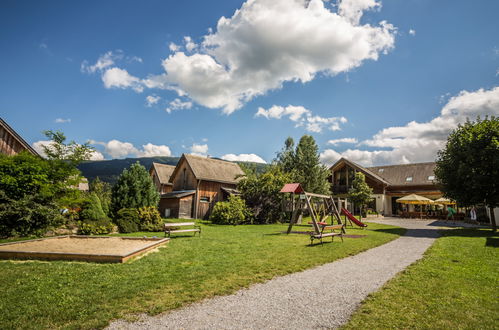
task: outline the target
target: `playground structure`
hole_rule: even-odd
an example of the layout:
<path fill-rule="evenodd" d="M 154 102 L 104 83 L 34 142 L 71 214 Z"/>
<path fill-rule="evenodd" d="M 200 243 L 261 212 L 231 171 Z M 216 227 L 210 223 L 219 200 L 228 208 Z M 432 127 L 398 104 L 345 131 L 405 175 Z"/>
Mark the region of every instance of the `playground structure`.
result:
<path fill-rule="evenodd" d="M 342 213 L 346 215 L 347 222 L 343 223 L 337 206 L 332 196 L 328 195 L 318 194 L 306 192 L 299 183 L 285 184 L 280 193 L 290 193 L 290 198 L 285 204 L 285 210 L 291 212 L 291 217 L 288 229 L 287 234 L 291 233 L 292 228 L 295 223 L 301 223 L 304 212 L 307 210 L 311 217 L 311 223 L 314 231 L 310 233 L 311 245 L 315 239 L 319 239 L 322 245 L 324 237 L 331 237 L 333 241 L 334 236 L 340 236 L 343 242 L 342 234 L 346 233 L 345 227 L 348 221 L 353 226 L 352 222 L 361 227 L 368 226 L 358 220 L 349 212 L 342 207 Z M 326 223 L 329 216 L 331 219 L 331 224 Z M 295 195 L 299 195 L 298 200 L 296 200 Z M 337 225 L 334 224 L 336 218 Z M 334 231 L 339 229 L 339 232 Z"/>

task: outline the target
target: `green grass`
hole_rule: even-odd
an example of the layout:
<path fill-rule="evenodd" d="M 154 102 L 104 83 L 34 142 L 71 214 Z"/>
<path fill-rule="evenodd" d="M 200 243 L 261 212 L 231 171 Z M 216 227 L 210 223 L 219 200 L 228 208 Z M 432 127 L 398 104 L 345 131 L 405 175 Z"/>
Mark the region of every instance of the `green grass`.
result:
<path fill-rule="evenodd" d="M 443 232 L 443 236 L 436 241 L 423 258 L 390 281 L 379 291 L 371 295 L 354 315 L 345 329 L 380 329 L 384 328 L 399 329 L 417 328 L 424 329 L 499 329 L 499 237 L 494 235 L 490 230 L 456 229 Z"/>
<path fill-rule="evenodd" d="M 201 238 L 188 235 L 174 237 L 166 247 L 139 259 L 123 264 L 104 264 L 56 261 L 49 262 L 37 261 L 0 261 L 1 276 L 0 287 L 0 328 L 98 328 L 106 326 L 110 320 L 143 312 L 153 314 L 172 309 L 212 296 L 230 294 L 241 288 L 279 276 L 298 271 L 351 255 L 385 243 L 404 233 L 404 229 L 384 225 L 370 224 L 368 230 L 348 229 L 348 234 L 363 234 L 368 236 L 359 239 L 346 238 L 343 244 L 339 238 L 333 243 L 308 247 L 309 236 L 297 234 L 285 235 L 286 225 L 262 225 L 228 226 L 203 225 Z M 155 236 L 162 237 L 164 233 L 134 233 L 126 236 Z M 296 226 L 295 230 L 306 230 L 311 226 L 303 227 Z"/>

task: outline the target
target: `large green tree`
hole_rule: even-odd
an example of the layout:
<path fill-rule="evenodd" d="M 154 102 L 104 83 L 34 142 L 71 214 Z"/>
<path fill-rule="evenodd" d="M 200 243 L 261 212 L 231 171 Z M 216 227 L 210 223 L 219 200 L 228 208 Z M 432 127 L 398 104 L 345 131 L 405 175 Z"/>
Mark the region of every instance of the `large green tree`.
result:
<path fill-rule="evenodd" d="M 458 126 L 449 136 L 444 149 L 439 151 L 435 173 L 444 195 L 457 201 L 459 205 L 466 206 L 480 204 L 484 204 L 491 209 L 491 221 L 494 231 L 496 231 L 496 223 L 493 208 L 499 206 L 499 118 L 493 117 L 482 119 L 478 118 L 475 122 L 470 121 Z"/>
<path fill-rule="evenodd" d="M 362 172 L 355 173 L 355 178 L 352 183 L 352 187 L 350 189 L 348 194 L 350 198 L 354 204 L 359 206 L 360 210 L 360 219 L 362 219 L 363 210 L 364 208 L 372 198 L 371 196 L 373 191 L 367 184 L 365 181 L 365 177 Z"/>
<path fill-rule="evenodd" d="M 279 166 L 280 166 L 283 171 L 289 173 L 293 172 L 295 167 L 296 162 L 295 151 L 295 145 L 294 141 L 292 137 L 288 137 L 285 141 L 285 145 L 281 151 L 277 153 L 277 158 L 273 161 Z"/>
<path fill-rule="evenodd" d="M 115 215 L 120 209 L 127 208 L 139 208 L 149 206 L 157 207 L 160 196 L 147 170 L 138 161 L 135 164 L 131 165 L 129 169 L 125 169 L 120 176 L 112 191 L 112 209 Z"/>
<path fill-rule="evenodd" d="M 294 157 L 295 159 L 295 173 L 294 175 L 296 180 L 301 184 L 305 191 L 314 193 L 327 194 L 329 193 L 329 183 L 327 179 L 330 174 L 328 170 L 320 161 L 320 156 L 318 151 L 318 147 L 313 137 L 309 135 L 305 135 L 301 137 L 296 149 Z"/>

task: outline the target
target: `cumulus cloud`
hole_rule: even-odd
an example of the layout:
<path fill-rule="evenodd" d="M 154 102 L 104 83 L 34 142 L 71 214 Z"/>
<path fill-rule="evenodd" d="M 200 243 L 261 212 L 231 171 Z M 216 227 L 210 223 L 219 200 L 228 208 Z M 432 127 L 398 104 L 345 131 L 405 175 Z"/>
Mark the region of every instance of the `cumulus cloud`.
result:
<path fill-rule="evenodd" d="M 107 69 L 102 76 L 102 80 L 104 84 L 105 88 L 119 88 L 123 89 L 128 88 L 133 88 L 137 92 L 142 92 L 143 88 L 142 84 L 138 78 L 133 76 L 129 74 L 127 70 L 121 69 L 116 67 L 112 67 L 114 68 Z"/>
<path fill-rule="evenodd" d="M 478 116 L 494 115 L 499 117 L 499 86 L 488 90 L 482 89 L 473 92 L 463 91 L 448 100 L 441 110 L 440 115 L 430 121 L 422 123 L 413 121 L 404 126 L 389 127 L 380 131 L 371 138 L 359 144 L 373 148 L 382 148 L 377 150 L 371 150 L 349 149 L 340 153 L 330 149 L 324 150 L 321 154 L 321 160 L 329 166 L 342 156 L 366 166 L 388 164 L 399 164 L 426 161 L 434 161 L 437 153 L 445 144 L 448 135 L 459 123 L 463 123 L 468 119 L 473 120 Z"/>
<path fill-rule="evenodd" d="M 358 140 L 355 138 L 342 138 L 338 139 L 333 139 L 328 141 L 327 143 L 335 146 L 339 144 L 353 144 L 358 143 Z"/>
<path fill-rule="evenodd" d="M 139 91 L 137 84 L 150 88 L 174 89 L 180 96 L 186 95 L 197 103 L 209 108 L 221 108 L 228 115 L 253 98 L 272 90 L 281 88 L 284 82 L 309 82 L 321 73 L 332 75 L 349 71 L 360 66 L 367 60 L 377 60 L 380 54 L 386 53 L 394 47 L 396 30 L 392 25 L 384 21 L 374 24 L 361 24 L 363 12 L 380 8 L 379 2 L 372 0 L 341 0 L 335 11 L 334 6 L 326 6 L 322 0 L 252 0 L 246 2 L 230 17 L 220 17 L 215 30 L 202 37 L 199 45 L 193 42 L 192 37 L 185 37 L 183 47 L 170 42 L 170 56 L 163 60 L 162 65 L 165 73 L 150 76 L 141 80 L 132 79 L 122 71 L 111 72 L 128 83 L 116 83 L 111 85 L 121 88 L 129 87 Z M 109 61 L 99 65 L 107 68 L 112 66 Z"/>
<path fill-rule="evenodd" d="M 103 160 L 105 159 L 103 154 L 101 152 L 94 150 L 96 151 L 93 151 L 90 157 L 90 160 L 97 161 Z"/>
<path fill-rule="evenodd" d="M 301 106 L 288 105 L 286 107 L 275 105 L 267 110 L 261 107 L 259 107 L 254 117 L 264 117 L 268 119 L 280 119 L 284 117 L 288 117 L 292 121 L 296 123 L 295 127 L 304 127 L 307 131 L 319 133 L 325 128 L 333 131 L 340 130 L 340 123 L 346 123 L 348 120 L 344 117 L 322 117 L 317 115 L 313 115 L 311 111 Z"/>
<path fill-rule="evenodd" d="M 410 35 L 415 36 L 416 34 L 416 30 L 412 29 L 410 29 L 409 32 Z"/>
<path fill-rule="evenodd" d="M 92 145 L 93 144 L 100 145 L 104 147 L 104 153 L 108 154 L 112 158 L 123 158 L 128 156 L 131 157 L 143 157 L 166 156 L 171 156 L 171 151 L 169 147 L 165 145 L 156 145 L 149 143 L 142 145 L 142 149 L 136 148 L 132 143 L 128 142 L 124 142 L 114 139 L 107 142 L 90 141 Z"/>
<path fill-rule="evenodd" d="M 191 154 L 201 156 L 207 156 L 208 150 L 208 145 L 206 144 L 198 144 L 194 143 L 190 148 Z"/>
<path fill-rule="evenodd" d="M 146 104 L 148 107 L 152 107 L 154 105 L 158 103 L 161 98 L 162 97 L 152 94 L 154 95 L 148 95 L 146 98 Z"/>
<path fill-rule="evenodd" d="M 69 118 L 66 119 L 62 118 L 57 118 L 56 120 L 55 118 L 55 123 L 67 123 L 71 122 L 71 119 Z"/>
<path fill-rule="evenodd" d="M 175 98 L 174 100 L 169 103 L 169 107 L 168 107 L 164 110 L 168 113 L 170 113 L 175 110 L 190 109 L 191 109 L 193 105 L 192 102 L 188 101 L 183 101 L 178 98 Z"/>
<path fill-rule="evenodd" d="M 102 71 L 107 68 L 114 65 L 116 60 L 122 59 L 123 55 L 122 51 L 118 50 L 114 52 L 113 51 L 109 51 L 99 57 L 95 64 L 89 65 L 88 61 L 83 61 L 81 65 L 81 71 L 88 73 L 94 73 L 98 71 Z"/>
<path fill-rule="evenodd" d="M 229 161 L 240 161 L 249 162 L 262 163 L 266 163 L 266 161 L 259 156 L 255 154 L 243 154 L 245 153 L 237 155 L 235 154 L 226 154 L 221 157 L 221 159 Z"/>

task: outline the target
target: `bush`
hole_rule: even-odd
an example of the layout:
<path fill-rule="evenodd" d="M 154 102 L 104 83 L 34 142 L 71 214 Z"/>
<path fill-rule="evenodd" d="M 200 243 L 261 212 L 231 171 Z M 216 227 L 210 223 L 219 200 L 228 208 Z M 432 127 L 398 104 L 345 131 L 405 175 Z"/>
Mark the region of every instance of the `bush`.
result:
<path fill-rule="evenodd" d="M 228 202 L 219 202 L 215 205 L 209 219 L 216 224 L 230 224 L 235 225 L 244 223 L 251 219 L 251 213 L 247 207 L 244 201 L 238 196 L 230 196 Z"/>
<path fill-rule="evenodd" d="M 58 226 L 64 223 L 64 219 L 61 215 L 56 205 L 51 202 L 38 199 L 38 196 L 26 196 L 18 200 L 10 200 L 6 198 L 4 193 L 0 190 L 0 236 L 4 237 L 17 236 L 24 236 L 35 235 L 40 236 L 47 231 L 48 228 Z"/>
<path fill-rule="evenodd" d="M 155 207 L 143 207 L 138 209 L 139 221 L 139 226 L 140 230 L 145 231 L 162 231 L 163 229 L 162 224 L 163 226 L 163 221 L 157 208 Z"/>
<path fill-rule="evenodd" d="M 106 218 L 107 219 L 103 219 L 96 221 L 83 221 L 79 222 L 79 227 L 78 234 L 83 235 L 98 235 L 107 234 L 111 232 L 112 232 L 114 226 L 113 225 L 110 220 Z"/>
<path fill-rule="evenodd" d="M 115 221 L 117 225 L 120 232 L 123 233 L 130 233 L 139 231 L 139 226 L 140 220 L 138 210 L 133 208 L 123 208 L 117 212 L 117 217 Z"/>
<path fill-rule="evenodd" d="M 95 193 L 91 193 L 87 199 L 83 202 L 82 209 L 80 213 L 80 219 L 85 220 L 96 221 L 108 219 L 106 215 L 102 208 L 101 201 Z"/>

